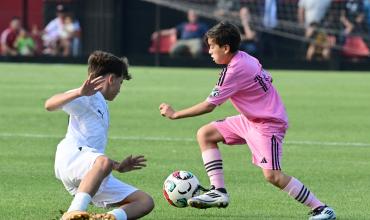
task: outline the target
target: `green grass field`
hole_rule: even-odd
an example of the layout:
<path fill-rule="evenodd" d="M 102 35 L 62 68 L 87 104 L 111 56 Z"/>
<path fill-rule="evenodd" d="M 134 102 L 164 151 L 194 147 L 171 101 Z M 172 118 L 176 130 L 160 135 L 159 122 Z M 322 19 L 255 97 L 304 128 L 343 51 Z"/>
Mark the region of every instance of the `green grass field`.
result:
<path fill-rule="evenodd" d="M 114 159 L 119 160 L 130 154 L 143 154 L 148 158 L 147 168 L 140 171 L 115 175 L 120 179 L 138 187 L 152 195 L 156 204 L 154 211 L 143 219 L 220 219 L 307 219 L 309 210 L 289 197 L 284 193 L 265 182 L 260 170 L 251 164 L 251 156 L 247 146 L 227 147 L 221 144 L 221 149 L 224 159 L 224 169 L 227 187 L 231 198 L 230 206 L 226 209 L 199 210 L 188 208 L 179 209 L 169 206 L 162 195 L 162 185 L 164 180 L 172 171 L 180 169 L 192 171 L 204 185 L 208 185 L 208 179 L 202 165 L 200 153 L 195 138 L 196 130 L 204 124 L 237 113 L 228 102 L 212 113 L 203 116 L 175 121 L 167 120 L 159 115 L 158 106 L 161 102 L 171 103 L 175 109 L 189 106 L 205 99 L 218 79 L 219 69 L 132 67 L 133 81 L 125 82 L 119 97 L 110 104 L 111 119 L 110 138 L 106 153 Z M 321 199 L 335 208 L 339 220 L 370 219 L 370 120 L 369 116 L 370 104 L 370 74 L 351 72 L 287 71 L 273 70 L 274 85 L 278 88 L 287 108 L 290 124 L 284 146 L 283 169 L 286 173 L 297 177 L 303 182 Z M 64 112 L 46 112 L 43 107 L 44 101 L 53 94 L 71 89 L 79 86 L 86 76 L 86 65 L 6 64 L 0 62 L 0 177 L 0 219 L 55 219 L 59 216 L 59 210 L 66 210 L 72 198 L 65 190 L 63 186 L 54 176 L 54 155 L 56 146 L 66 132 L 67 116 Z M 104 211 L 92 207 L 88 211 Z"/>

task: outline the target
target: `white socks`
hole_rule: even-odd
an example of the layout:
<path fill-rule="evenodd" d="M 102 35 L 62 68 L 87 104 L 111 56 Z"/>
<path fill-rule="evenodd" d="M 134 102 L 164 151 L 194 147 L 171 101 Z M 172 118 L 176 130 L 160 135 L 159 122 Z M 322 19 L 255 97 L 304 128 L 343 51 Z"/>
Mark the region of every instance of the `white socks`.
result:
<path fill-rule="evenodd" d="M 91 200 L 91 196 L 87 193 L 81 192 L 77 192 L 79 193 L 75 194 L 74 198 L 68 210 L 68 212 L 73 211 L 86 211 L 89 204 Z M 114 215 L 116 219 L 117 220 L 127 220 L 127 216 L 124 210 L 120 208 L 117 208 L 107 213 Z"/>
<path fill-rule="evenodd" d="M 114 215 L 116 219 L 117 220 L 127 220 L 127 216 L 124 210 L 120 208 L 116 208 L 118 209 L 115 209 L 107 213 Z"/>
<path fill-rule="evenodd" d="M 80 211 L 85 211 L 87 208 L 91 200 L 91 196 L 87 193 L 83 192 L 79 192 L 75 194 L 73 201 L 72 201 L 70 206 L 68 210 L 68 212 L 73 211 L 79 210 Z"/>

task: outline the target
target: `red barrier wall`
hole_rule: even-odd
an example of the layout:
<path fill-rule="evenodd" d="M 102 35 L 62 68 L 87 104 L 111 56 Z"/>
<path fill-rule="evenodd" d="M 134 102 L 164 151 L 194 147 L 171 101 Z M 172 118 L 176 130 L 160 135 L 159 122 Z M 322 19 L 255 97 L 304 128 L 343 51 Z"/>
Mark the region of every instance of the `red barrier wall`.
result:
<path fill-rule="evenodd" d="M 43 0 L 0 0 L 0 32 L 7 28 L 12 17 L 16 16 L 20 17 L 24 27 L 31 28 L 33 24 L 38 25 L 39 29 L 43 29 Z"/>

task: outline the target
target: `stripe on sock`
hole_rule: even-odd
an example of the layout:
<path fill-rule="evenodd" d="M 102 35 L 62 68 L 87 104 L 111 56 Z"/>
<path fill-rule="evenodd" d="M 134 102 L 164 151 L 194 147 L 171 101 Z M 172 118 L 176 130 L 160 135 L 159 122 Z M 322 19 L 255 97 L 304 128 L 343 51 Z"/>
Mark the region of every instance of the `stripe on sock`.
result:
<path fill-rule="evenodd" d="M 220 152 L 218 148 L 211 148 L 202 152 L 203 163 L 208 176 L 209 176 L 210 184 L 214 186 L 216 189 L 219 188 L 225 188 L 223 170 L 223 163 L 222 158 Z"/>
<path fill-rule="evenodd" d="M 304 203 L 307 199 L 310 194 L 310 191 L 303 185 L 300 191 L 296 197 L 294 198 L 298 201 L 302 203 Z"/>
<path fill-rule="evenodd" d="M 223 164 L 222 160 L 215 160 L 211 161 L 205 164 L 204 165 L 207 173 L 213 170 L 222 169 L 223 169 Z"/>

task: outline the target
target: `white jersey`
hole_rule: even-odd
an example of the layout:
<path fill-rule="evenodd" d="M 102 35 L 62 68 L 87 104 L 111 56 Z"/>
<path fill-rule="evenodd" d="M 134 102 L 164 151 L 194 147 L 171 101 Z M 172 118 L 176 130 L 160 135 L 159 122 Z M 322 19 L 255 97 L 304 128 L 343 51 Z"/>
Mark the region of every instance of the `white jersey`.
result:
<path fill-rule="evenodd" d="M 55 174 L 57 178 L 61 180 L 65 188 L 72 195 L 76 195 L 81 181 L 91 169 L 97 158 L 104 155 L 105 148 L 107 143 L 107 139 L 109 124 L 109 117 L 108 106 L 102 94 L 98 91 L 95 95 L 89 96 L 85 96 L 75 99 L 63 106 L 63 110 L 70 115 L 67 134 L 63 140 L 59 143 L 56 154 L 55 161 Z M 91 200 L 97 207 L 107 208 L 116 203 L 122 201 L 138 189 L 132 186 L 122 182 L 111 174 L 105 177 L 98 190 Z"/>
<path fill-rule="evenodd" d="M 331 3 L 331 0 L 299 0 L 298 4 L 299 8 L 303 8 L 305 11 L 305 26 L 308 27 L 311 23 L 315 22 L 320 23 Z"/>
<path fill-rule="evenodd" d="M 76 99 L 64 105 L 62 109 L 70 115 L 68 129 L 65 137 L 58 146 L 58 151 L 64 151 L 72 148 L 77 149 L 83 147 L 93 148 L 97 152 L 104 153 L 107 142 L 109 125 L 109 115 L 108 106 L 103 96 L 99 91 L 95 95 L 89 96 L 84 96 Z"/>

